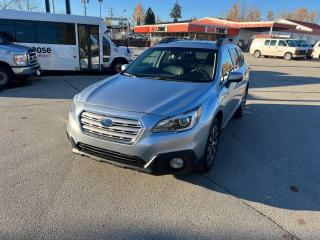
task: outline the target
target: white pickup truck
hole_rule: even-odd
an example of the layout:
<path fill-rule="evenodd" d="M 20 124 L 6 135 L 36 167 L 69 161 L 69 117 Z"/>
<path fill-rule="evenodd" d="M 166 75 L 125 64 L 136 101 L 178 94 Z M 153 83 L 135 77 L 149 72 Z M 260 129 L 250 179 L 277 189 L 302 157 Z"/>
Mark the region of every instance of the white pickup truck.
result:
<path fill-rule="evenodd" d="M 15 79 L 15 78 L 19 78 L 23 79 L 31 76 L 40 75 L 40 67 L 37 60 L 36 53 L 33 49 L 23 46 L 11 43 L 4 35 L 0 34 L 0 89 L 10 86 Z"/>

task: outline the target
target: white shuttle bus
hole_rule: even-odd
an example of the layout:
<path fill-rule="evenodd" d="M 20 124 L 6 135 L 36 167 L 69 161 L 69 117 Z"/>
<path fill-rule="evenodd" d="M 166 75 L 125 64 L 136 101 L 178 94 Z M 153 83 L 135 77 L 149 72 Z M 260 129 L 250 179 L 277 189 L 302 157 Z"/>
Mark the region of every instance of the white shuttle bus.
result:
<path fill-rule="evenodd" d="M 0 10 L 0 34 L 4 35 L 10 40 L 15 43 L 33 48 L 37 53 L 38 62 L 40 63 L 41 70 L 56 71 L 99 71 L 110 68 L 115 72 L 121 71 L 121 66 L 132 61 L 132 54 L 128 48 L 118 46 L 111 41 L 106 32 L 106 26 L 102 19 L 97 17 L 78 16 L 74 15 L 42 13 L 7 10 Z"/>

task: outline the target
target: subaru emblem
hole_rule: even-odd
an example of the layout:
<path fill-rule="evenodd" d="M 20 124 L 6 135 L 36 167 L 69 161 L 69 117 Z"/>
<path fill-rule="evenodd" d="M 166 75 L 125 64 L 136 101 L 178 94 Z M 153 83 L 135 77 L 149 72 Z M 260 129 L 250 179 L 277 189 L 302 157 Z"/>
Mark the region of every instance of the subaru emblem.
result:
<path fill-rule="evenodd" d="M 111 127 L 113 125 L 113 121 L 110 119 L 103 119 L 99 122 L 105 127 Z"/>

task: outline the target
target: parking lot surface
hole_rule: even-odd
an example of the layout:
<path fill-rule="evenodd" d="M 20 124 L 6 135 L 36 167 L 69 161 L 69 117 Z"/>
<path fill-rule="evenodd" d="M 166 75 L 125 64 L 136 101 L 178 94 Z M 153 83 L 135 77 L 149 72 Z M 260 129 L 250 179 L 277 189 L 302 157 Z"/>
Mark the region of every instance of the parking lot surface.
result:
<path fill-rule="evenodd" d="M 320 150 L 319 146 L 320 132 L 320 61 L 289 61 L 267 58 L 255 59 L 248 55 L 247 60 L 251 66 L 251 89 L 246 113 L 241 120 L 232 120 L 224 130 L 218 155 L 213 171 L 205 175 L 167 176 L 158 177 L 116 167 L 73 154 L 65 134 L 68 113 L 72 97 L 83 88 L 105 77 L 80 75 L 66 76 L 45 76 L 0 92 L 0 111 L 1 115 L 0 134 L 0 239 L 284 239 L 320 239 Z"/>

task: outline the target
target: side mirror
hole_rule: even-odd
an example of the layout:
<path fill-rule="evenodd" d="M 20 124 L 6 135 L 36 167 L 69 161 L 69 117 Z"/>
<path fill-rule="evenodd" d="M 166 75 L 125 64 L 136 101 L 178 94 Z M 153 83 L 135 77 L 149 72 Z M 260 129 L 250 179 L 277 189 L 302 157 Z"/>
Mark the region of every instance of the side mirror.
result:
<path fill-rule="evenodd" d="M 121 71 L 125 71 L 127 69 L 128 65 L 129 64 L 123 64 L 121 67 Z"/>
<path fill-rule="evenodd" d="M 243 74 L 239 72 L 230 72 L 228 77 L 228 81 L 231 82 L 235 82 L 237 83 L 242 81 L 243 79 Z"/>

